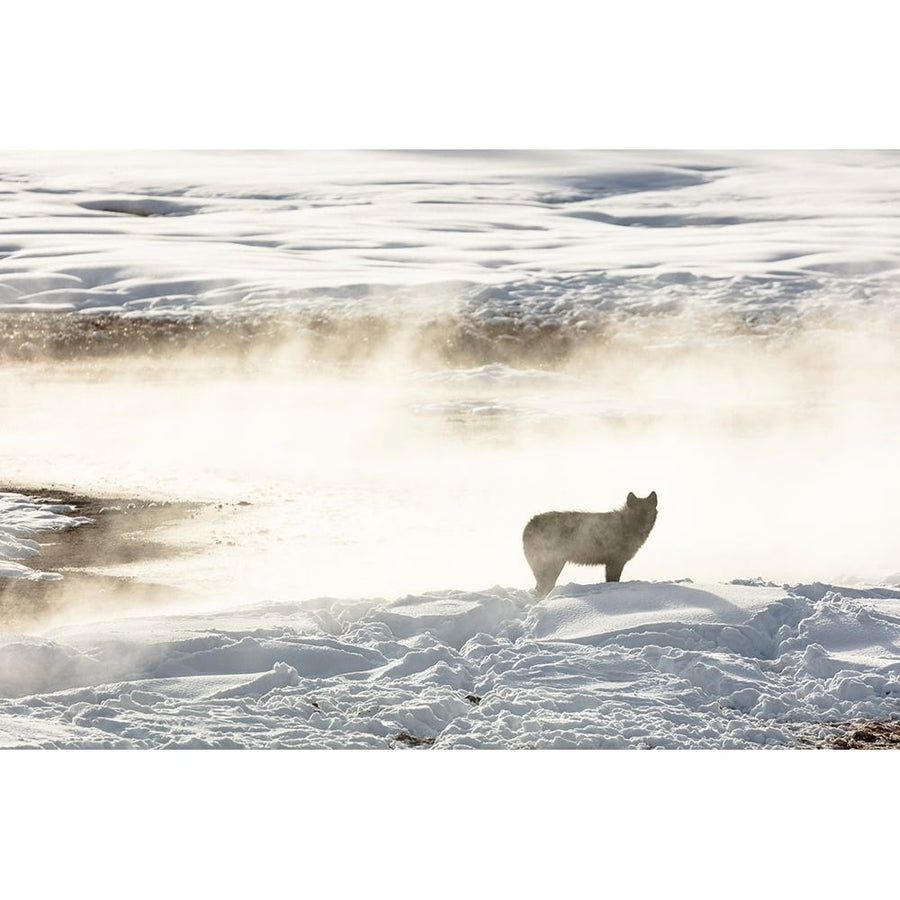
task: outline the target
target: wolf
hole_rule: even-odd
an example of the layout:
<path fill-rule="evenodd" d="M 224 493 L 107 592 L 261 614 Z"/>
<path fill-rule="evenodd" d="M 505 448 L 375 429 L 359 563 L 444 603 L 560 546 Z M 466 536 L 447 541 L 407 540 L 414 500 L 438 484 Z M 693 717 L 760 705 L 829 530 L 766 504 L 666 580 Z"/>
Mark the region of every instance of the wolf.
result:
<path fill-rule="evenodd" d="M 605 565 L 606 582 L 618 582 L 624 566 L 645 542 L 657 519 L 657 496 L 654 490 L 644 499 L 629 491 L 624 507 L 608 512 L 596 513 L 573 511 L 551 511 L 536 515 L 526 525 L 523 532 L 523 548 L 526 559 L 536 579 L 535 595 L 541 600 L 552 590 L 566 561 L 581 565 Z"/>

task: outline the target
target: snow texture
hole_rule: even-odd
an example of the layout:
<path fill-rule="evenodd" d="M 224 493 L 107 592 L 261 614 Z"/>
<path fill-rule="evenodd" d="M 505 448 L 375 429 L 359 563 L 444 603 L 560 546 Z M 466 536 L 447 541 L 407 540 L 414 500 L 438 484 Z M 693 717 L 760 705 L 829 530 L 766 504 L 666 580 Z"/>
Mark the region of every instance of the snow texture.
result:
<path fill-rule="evenodd" d="M 463 309 L 487 324 L 508 321 L 578 327 L 609 311 L 646 313 L 713 305 L 762 315 L 807 315 L 824 297 L 863 305 L 882 295 L 900 274 L 900 166 L 891 152 L 559 152 L 551 153 L 300 153 L 144 152 L 95 154 L 4 152 L 0 165 L 0 311 L 115 312 L 128 316 L 253 315 L 276 311 L 328 312 L 329 316 L 403 312 L 416 317 Z"/>
<path fill-rule="evenodd" d="M 229 320 L 287 313 L 349 318 L 377 314 L 396 324 L 450 314 L 491 327 L 556 328 L 575 336 L 612 314 L 641 323 L 663 315 L 697 316 L 696 340 L 712 343 L 732 315 L 760 329 L 890 309 L 900 274 L 900 156 L 894 152 L 608 152 L 364 153 L 3 153 L 0 157 L 0 312 L 178 320 L 202 314 Z M 682 581 L 560 585 L 540 604 L 523 587 L 453 588 L 377 599 L 380 585 L 350 596 L 310 600 L 292 581 L 297 601 L 250 593 L 241 607 L 54 625 L 33 634 L 0 634 L 0 746 L 80 748 L 782 748 L 822 737 L 831 721 L 897 718 L 900 693 L 900 590 L 881 585 L 702 583 Z M 566 374 L 490 364 L 418 374 L 417 378 L 464 394 L 422 404 L 420 411 L 433 416 L 498 419 L 516 410 L 503 400 L 472 398 L 467 391 L 515 384 L 539 391 L 565 385 Z M 0 493 L 0 578 L 57 578 L 39 570 L 39 539 L 82 523 L 67 506 Z M 340 484 L 328 493 L 328 521 L 345 516 Z M 127 481 L 130 454 L 122 451 L 115 471 Z"/>
<path fill-rule="evenodd" d="M 479 592 L 441 591 L 394 600 L 320 601 L 252 606 L 225 612 L 133 619 L 55 628 L 39 637 L 7 633 L 0 643 L 0 745 L 7 747 L 130 748 L 711 748 L 792 747 L 827 735 L 827 722 L 894 717 L 900 692 L 900 590 L 807 585 L 629 583 L 561 586 L 537 605 L 529 592 L 497 587 Z"/>

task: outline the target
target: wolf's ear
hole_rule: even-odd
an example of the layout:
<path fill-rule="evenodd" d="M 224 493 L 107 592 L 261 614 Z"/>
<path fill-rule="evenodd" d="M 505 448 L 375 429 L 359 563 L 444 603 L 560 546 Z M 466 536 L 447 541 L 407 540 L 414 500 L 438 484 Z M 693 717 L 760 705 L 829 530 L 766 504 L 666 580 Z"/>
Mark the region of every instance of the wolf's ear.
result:
<path fill-rule="evenodd" d="M 627 496 L 626 501 L 627 506 L 632 507 L 636 504 L 637 498 L 633 492 L 629 492 Z"/>
<path fill-rule="evenodd" d="M 647 499 L 652 502 L 655 507 L 658 501 L 656 492 L 652 491 Z"/>

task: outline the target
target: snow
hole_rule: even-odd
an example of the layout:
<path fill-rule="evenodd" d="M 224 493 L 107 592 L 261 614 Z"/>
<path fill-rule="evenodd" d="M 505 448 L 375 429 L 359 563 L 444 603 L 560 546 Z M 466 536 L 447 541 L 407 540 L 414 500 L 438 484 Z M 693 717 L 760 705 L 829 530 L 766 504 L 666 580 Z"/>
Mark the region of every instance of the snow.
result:
<path fill-rule="evenodd" d="M 494 587 L 478 592 L 444 590 L 386 600 L 319 600 L 255 605 L 203 613 L 137 617 L 51 627 L 38 637 L 7 632 L 0 645 L 0 746 L 91 748 L 403 748 L 415 740 L 436 748 L 736 748 L 797 746 L 798 738 L 822 739 L 830 722 L 893 717 L 900 692 L 900 589 L 806 585 L 656 583 L 633 581 L 618 584 L 564 584 L 539 604 L 527 590 Z M 61 511 L 19 496 L 4 500 L 18 515 L 6 528 L 13 533 L 34 519 L 58 528 Z"/>
<path fill-rule="evenodd" d="M 802 312 L 809 293 L 824 289 L 857 298 L 861 284 L 878 293 L 900 273 L 900 226 L 893 212 L 900 189 L 895 155 L 871 152 L 593 152 L 436 154 L 408 152 L 252 152 L 148 152 L 96 154 L 72 153 L 4 153 L 0 205 L 0 308 L 7 310 L 108 310 L 154 315 L 204 311 L 231 315 L 309 309 L 358 314 L 402 303 L 419 317 L 435 304 L 446 310 L 476 302 L 485 320 L 517 315 L 536 322 L 552 315 L 574 324 L 607 309 L 654 310 L 689 301 L 698 284 L 730 306 L 764 305 Z"/>
<path fill-rule="evenodd" d="M 854 758 L 823 754 L 712 754 L 695 751 L 689 754 L 404 754 L 38 754 L 3 754 L 7 769 L 5 826 L 7 883 L 33 894 L 35 879 L 70 892 L 74 882 L 87 882 L 96 893 L 128 891 L 142 897 L 155 897 L 176 883 L 180 890 L 240 896 L 302 888 L 375 895 L 420 889 L 442 898 L 475 891 L 507 895 L 544 896 L 606 886 L 649 894 L 671 893 L 683 885 L 694 893 L 758 893 L 753 875 L 766 869 L 782 893 L 821 891 L 827 895 L 857 890 L 873 859 L 890 857 L 890 830 L 878 827 L 877 811 L 889 807 L 891 776 L 877 754 Z M 878 133 L 872 141 L 872 122 L 889 123 L 879 85 L 891 83 L 892 30 L 869 28 L 863 41 L 853 39 L 874 16 L 852 16 L 778 8 L 776 16 L 743 16 L 739 30 L 703 27 L 720 20 L 710 5 L 636 10 L 629 22 L 607 9 L 597 16 L 571 4 L 555 14 L 465 9 L 442 19 L 431 40 L 421 42 L 423 19 L 417 10 L 344 9 L 311 17 L 308 41 L 295 27 L 273 28 L 270 15 L 252 21 L 223 9 L 212 24 L 205 15 L 193 40 L 191 11 L 142 17 L 142 30 L 153 36 L 147 42 L 132 31 L 124 41 L 115 16 L 93 16 L 87 29 L 83 8 L 48 20 L 45 10 L 34 12 L 23 29 L 19 10 L 12 11 L 9 35 L 40 35 L 42 52 L 35 58 L 33 41 L 13 40 L 9 49 L 23 57 L 7 97 L 14 110 L 6 129 L 11 141 L 34 146 L 77 140 L 84 122 L 90 121 L 92 146 L 144 146 L 157 142 L 203 146 L 241 146 L 249 134 L 257 145 L 271 144 L 271 122 L 292 129 L 283 144 L 394 146 L 419 141 L 430 115 L 441 124 L 434 146 L 502 143 L 510 127 L 533 129 L 513 143 L 524 147 L 545 141 L 582 146 L 613 142 L 626 146 L 802 146 L 809 141 L 810 123 L 816 123 L 812 143 L 828 146 L 896 146 L 894 135 Z M 584 202 L 564 234 L 550 211 L 544 217 L 546 243 L 558 243 L 557 249 L 524 246 L 514 233 L 513 250 L 486 250 L 483 245 L 511 243 L 473 219 L 478 207 L 431 207 L 458 221 L 441 221 L 422 247 L 436 251 L 415 276 L 445 278 L 438 267 L 463 268 L 474 288 L 443 285 L 426 299 L 436 306 L 463 304 L 489 280 L 499 276 L 495 320 L 506 314 L 504 295 L 537 323 L 551 318 L 565 326 L 591 328 L 596 309 L 672 312 L 691 306 L 754 313 L 758 327 L 769 326 L 768 312 L 789 314 L 813 328 L 823 311 L 830 316 L 849 307 L 847 319 L 855 325 L 871 313 L 876 302 L 889 307 L 896 242 L 890 234 L 892 172 L 884 171 L 884 218 L 853 215 L 864 196 L 858 183 L 876 179 L 876 154 L 831 155 L 827 167 L 806 153 L 789 177 L 771 180 L 772 170 L 786 168 L 791 156 L 775 154 L 655 154 L 659 168 L 683 172 L 682 161 L 702 157 L 713 168 L 724 156 L 737 162 L 709 179 L 734 193 L 707 204 L 702 184 L 671 185 L 659 176 L 653 181 L 660 203 L 643 204 L 640 192 Z M 841 596 L 865 608 L 884 598 L 864 582 L 867 575 L 887 586 L 900 582 L 895 546 L 878 550 L 877 534 L 897 500 L 877 446 L 892 450 L 897 433 L 889 410 L 878 427 L 876 403 L 849 417 L 851 407 L 827 402 L 816 407 L 835 423 L 812 440 L 795 442 L 797 453 L 785 448 L 789 442 L 772 440 L 768 448 L 748 433 L 746 449 L 723 446 L 710 432 L 697 430 L 693 447 L 657 432 L 652 443 L 681 458 L 683 493 L 661 489 L 666 517 L 626 578 L 667 580 L 689 575 L 705 585 L 737 576 L 803 580 L 792 592 L 818 603 L 837 585 Z M 161 190 L 156 177 L 140 177 L 133 155 L 92 154 L 93 163 L 62 153 L 35 172 L 35 153 L 19 154 L 19 179 L 38 181 L 53 167 L 76 201 L 69 206 L 60 195 L 44 195 L 56 212 L 73 212 L 85 233 L 64 235 L 65 217 L 41 224 L 43 235 L 17 234 L 15 217 L 2 223 L 10 232 L 0 238 L 0 253 L 20 253 L 10 266 L 37 270 L 71 266 L 79 279 L 54 285 L 72 296 L 51 298 L 51 315 L 70 309 L 122 311 L 128 316 L 174 318 L 204 304 L 224 316 L 241 315 L 256 302 L 261 308 L 337 308 L 349 314 L 372 307 L 373 294 L 362 287 L 341 294 L 331 278 L 363 286 L 408 276 L 415 262 L 396 265 L 358 259 L 364 251 L 334 242 L 329 260 L 325 237 L 301 235 L 297 246 L 321 247 L 308 252 L 321 271 L 295 264 L 279 269 L 277 237 L 267 233 L 266 217 L 241 210 L 248 235 L 220 242 L 234 253 L 215 257 L 215 242 L 203 223 L 219 213 L 138 216 L 76 207 L 78 202 L 118 200 L 146 210 L 153 204 L 212 206 L 208 199 L 180 195 L 180 188 L 231 198 L 222 186 L 242 164 L 239 155 L 228 154 L 221 166 L 199 165 L 190 173 L 179 163 L 168 168 L 175 191 Z M 34 365 L 25 377 L 11 379 L 0 371 L 0 449 L 6 485 L 79 486 L 111 496 L 175 496 L 201 471 L 204 493 L 210 469 L 222 476 L 217 495 L 259 500 L 220 455 L 192 429 L 183 430 L 183 445 L 195 448 L 182 460 L 189 471 L 176 479 L 155 453 L 134 453 L 141 440 L 155 433 L 176 433 L 185 420 L 168 422 L 152 404 L 147 429 L 131 430 L 135 419 L 108 391 L 109 370 L 78 385 L 89 402 L 80 403 L 74 390 L 59 405 L 38 381 Z M 379 577 L 387 563 L 376 555 L 361 559 L 369 584 L 348 584 L 349 560 L 375 535 L 352 528 L 348 517 L 343 532 L 343 565 L 325 567 L 321 578 L 295 578 L 283 597 L 304 598 L 320 595 L 373 598 L 399 591 L 401 596 L 424 589 L 471 590 L 500 582 L 514 590 L 528 586 L 527 574 L 505 563 L 505 538 L 514 544 L 518 506 L 503 523 L 494 512 L 512 497 L 492 491 L 482 501 L 485 523 L 475 522 L 458 479 L 451 478 L 445 492 L 457 496 L 474 534 L 462 533 L 453 519 L 448 530 L 466 546 L 454 568 L 433 565 L 431 579 L 388 585 Z M 458 388 L 458 396 L 416 398 L 430 425 L 449 414 L 473 441 L 484 441 L 484 418 L 499 437 L 508 436 L 510 424 L 552 433 L 566 417 L 534 395 L 510 398 L 500 376 L 477 390 Z M 594 450 L 615 456 L 596 478 L 586 472 L 580 452 L 566 461 L 570 472 L 581 471 L 581 492 L 559 484 L 562 500 L 547 491 L 522 501 L 538 509 L 564 502 L 602 509 L 629 488 L 660 488 L 661 482 L 644 485 L 659 458 L 627 440 L 627 452 L 618 452 L 616 441 L 602 440 Z M 253 290 L 233 303 L 229 296 L 201 295 L 207 288 L 194 279 L 210 260 L 214 278 L 233 265 Z M 53 722 L 25 713 L 0 726 L 30 733 L 31 745 L 65 736 Z M 309 545 L 296 539 L 300 531 L 322 548 L 319 531 L 286 527 L 288 516 L 268 522 L 270 543 L 283 537 L 299 557 Z M 778 423 L 796 411 L 775 391 L 769 403 L 760 403 L 760 429 L 780 431 Z M 257 568 L 236 591 L 245 604 L 275 598 Z M 202 613 L 193 614 L 194 626 L 246 634 L 251 622 L 230 621 L 218 607 L 201 626 Z M 618 393 L 606 403 L 605 422 L 615 413 L 623 424 L 633 416 L 633 396 L 647 387 L 637 383 L 631 396 Z M 660 276 L 634 268 L 600 277 L 626 257 L 665 258 Z M 534 461 L 533 473 L 518 480 L 523 494 L 546 484 L 551 462 L 546 456 Z M 535 258 L 544 270 L 523 276 L 475 263 L 476 253 L 493 264 L 506 258 L 528 267 Z M 694 347 L 721 341 L 721 319 L 700 316 Z M 468 194 L 467 181 L 484 181 L 483 170 L 469 158 L 447 193 Z M 869 363 L 872 347 L 856 344 L 834 385 Z M 243 191 L 251 202 L 262 192 L 263 168 L 278 182 L 277 167 L 252 166 Z M 682 415 L 694 427 L 700 407 L 683 391 L 682 402 L 668 407 L 672 418 Z M 719 541 L 711 541 L 706 527 L 713 494 L 723 504 Z M 29 217 L 40 199 L 4 180 L 0 190 L 12 191 Z M 471 559 L 474 544 L 498 562 L 493 572 L 458 563 Z M 499 203 L 506 224 L 532 212 L 526 204 Z M 538 185 L 541 193 L 577 195 L 584 184 Z M 197 91 L 183 65 L 166 62 L 182 58 L 204 74 L 202 90 Z M 321 294 L 304 296 L 289 283 L 321 280 Z M 623 174 L 643 167 L 648 156 L 629 153 L 621 166 Z M 110 261 L 108 279 L 96 268 L 85 278 L 94 252 Z M 154 629 L 159 640 L 170 639 L 173 628 L 167 617 L 159 616 Z M 165 222 L 189 227 L 194 234 L 181 238 L 161 233 Z M 335 184 L 328 170 L 329 153 L 319 165 L 323 195 Z M 0 284 L 0 303 L 15 303 L 24 293 Z M 859 499 L 880 488 L 883 514 Z M 341 229 L 345 236 L 370 224 L 348 216 Z M 506 458 L 489 471 L 494 481 L 509 479 Z M 571 570 L 563 578 L 596 581 L 600 573 Z M 202 678 L 185 676 L 178 687 L 186 697 Z M 89 407 L 78 429 L 65 412 Z M 284 493 L 292 515 L 308 507 L 292 501 L 293 485 Z M 195 127 L 209 128 L 215 122 L 218 138 L 196 137 Z M 273 519 L 271 505 L 254 505 L 259 520 Z M 571 447 L 572 430 L 555 436 L 560 449 Z M 831 496 L 831 511 L 816 503 L 816 489 Z M 384 306 L 404 298 L 391 282 Z M 258 550 L 265 549 L 249 527 L 242 536 Z M 37 119 L 46 131 L 39 140 L 28 140 Z M 315 509 L 329 506 L 319 502 L 321 482 L 310 491 Z M 455 241 L 467 233 L 474 245 L 470 254 Z M 331 508 L 338 519 L 343 513 L 335 486 Z M 439 538 L 446 523 L 438 517 L 428 525 Z M 134 695 L 135 704 L 155 702 L 150 691 Z M 171 133 L 171 122 L 179 120 L 189 139 Z M 539 310 L 536 297 L 555 293 L 554 301 Z M 783 573 L 785 557 L 794 558 L 799 571 Z M 23 348 L 22 357 L 41 357 L 34 343 Z M 461 120 L 481 122 L 474 139 Z M 830 271 L 796 272 L 794 266 L 829 267 Z M 856 187 L 839 197 L 848 176 L 856 178 Z M 882 232 L 894 245 L 883 253 L 878 246 Z M 131 123 L 139 121 L 142 135 L 128 139 Z M 849 534 L 842 553 L 832 533 Z M 273 454 L 262 453 L 258 468 L 265 472 Z M 478 466 L 471 467 L 477 489 L 484 489 Z M 584 636 L 592 634 L 587 614 L 580 616 Z M 673 532 L 680 535 L 676 554 L 662 551 L 673 544 Z M 840 865 L 822 864 L 825 847 Z M 573 271 L 592 254 L 591 271 Z M 83 621 L 80 627 L 89 634 L 104 628 Z M 333 141 L 336 126 L 355 130 Z M 503 84 L 492 85 L 493 71 L 503 71 Z M 194 261 L 177 244 L 189 240 Z M 774 49 L 760 65 L 759 47 Z M 769 204 L 773 215 L 768 221 L 758 208 Z M 320 439 L 316 428 L 306 428 L 310 442 Z M 819 209 L 816 190 L 807 190 L 817 179 L 821 184 Z M 169 695 L 175 696 L 175 677 L 166 680 Z M 134 268 L 134 273 L 118 271 L 118 260 Z M 94 111 L 87 117 L 84 98 L 92 98 Z M 18 560 L 40 569 L 39 557 Z M 121 235 L 99 233 L 104 228 L 123 228 Z M 834 65 L 834 47 L 840 47 L 842 65 Z M 393 117 L 389 97 L 403 104 Z M 193 547 L 194 534 L 183 533 L 184 545 Z M 161 153 L 158 171 L 174 158 Z M 327 85 L 346 87 L 336 99 Z M 586 433 L 599 419 L 581 420 Z M 696 535 L 696 554 L 687 546 L 690 535 Z M 684 385 L 679 364 L 670 373 Z M 384 252 L 398 257 L 402 248 L 385 248 Z M 574 128 L 580 129 L 577 140 L 566 140 Z M 237 566 L 223 564 L 221 568 L 235 575 Z M 847 171 L 861 159 L 856 177 Z M 460 364 L 478 368 L 484 359 Z M 636 461 L 632 469 L 626 465 L 629 452 Z M 377 516 L 383 506 L 365 506 Z M 152 629 L 142 622 L 141 639 Z M 31 296 L 23 303 L 48 303 Z M 219 608 L 234 600 L 229 591 Z M 177 79 L 167 93 L 166 77 Z M 178 120 L 178 105 L 189 105 Z M 301 229 L 285 227 L 291 238 Z M 215 91 L 223 85 L 221 106 Z M 426 298 L 416 297 L 410 311 Z M 788 500 L 785 484 L 795 489 Z M 802 456 L 806 468 L 793 465 Z M 733 395 L 747 395 L 739 385 Z"/>
<path fill-rule="evenodd" d="M 156 606 L 125 599 L 114 612 L 76 594 L 66 612 L 0 634 L 0 746 L 34 748 L 786 748 L 827 739 L 830 722 L 896 718 L 900 657 L 896 545 L 897 291 L 900 274 L 900 165 L 894 152 L 141 152 L 0 154 L 0 311 L 5 321 L 89 322 L 84 343 L 102 348 L 111 341 L 103 316 L 136 323 L 205 320 L 224 326 L 282 316 L 300 336 L 311 321 L 386 323 L 382 352 L 324 361 L 290 343 L 241 358 L 46 358 L 30 333 L 0 366 L 4 484 L 60 486 L 94 496 L 195 501 L 199 511 L 150 535 L 174 552 L 159 557 L 96 561 L 90 575 L 152 583 L 168 593 Z M 568 568 L 549 597 L 535 604 L 519 538 L 526 518 L 544 508 L 610 508 L 654 488 L 660 495 L 660 521 L 619 584 L 599 583 L 600 570 Z M 73 506 L 11 490 L 0 494 L 0 578 L 70 581 L 70 573 L 42 572 L 40 546 L 86 524 Z M 526 355 L 551 334 L 565 354 Z M 423 334 L 447 355 L 415 353 Z"/>

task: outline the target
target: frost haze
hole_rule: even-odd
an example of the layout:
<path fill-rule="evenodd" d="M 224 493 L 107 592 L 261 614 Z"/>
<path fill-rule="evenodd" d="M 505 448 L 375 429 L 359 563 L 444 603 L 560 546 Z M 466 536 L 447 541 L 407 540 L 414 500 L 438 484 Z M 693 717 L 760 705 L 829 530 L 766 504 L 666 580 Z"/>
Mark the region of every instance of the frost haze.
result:
<path fill-rule="evenodd" d="M 9 613 L 0 641 L 0 739 L 6 746 L 713 747 L 791 746 L 822 739 L 831 721 L 893 716 L 896 701 L 898 564 L 894 512 L 900 504 L 894 449 L 900 421 L 900 328 L 895 301 L 900 273 L 900 158 L 895 153 L 627 152 L 527 153 L 57 153 L 0 155 L 0 579 L 64 577 L 41 568 L 41 546 L 84 524 L 51 491 L 198 503 L 197 511 L 149 536 L 184 552 L 128 562 L 98 559 L 91 574 L 159 586 L 153 602 L 125 593 L 113 616 L 74 589 L 64 610 L 22 627 Z M 520 534 L 531 515 L 549 509 L 608 510 L 656 490 L 660 517 L 619 584 L 601 584 L 602 570 L 566 566 L 548 598 L 535 606 Z"/>

